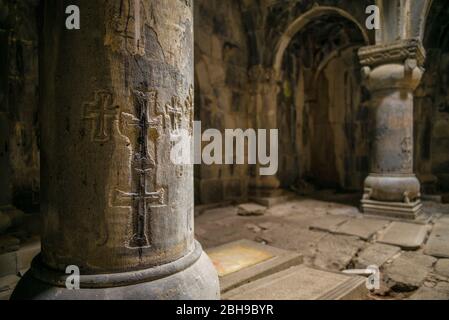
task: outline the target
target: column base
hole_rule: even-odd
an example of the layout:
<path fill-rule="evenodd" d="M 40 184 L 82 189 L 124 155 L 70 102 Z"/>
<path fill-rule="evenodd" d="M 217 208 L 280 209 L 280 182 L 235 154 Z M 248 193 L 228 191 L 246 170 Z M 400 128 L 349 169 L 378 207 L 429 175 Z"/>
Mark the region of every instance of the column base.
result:
<path fill-rule="evenodd" d="M 69 290 L 64 286 L 67 275 L 48 269 L 41 264 L 39 256 L 33 261 L 33 265 L 18 284 L 10 300 L 218 300 L 220 296 L 219 282 L 216 270 L 208 257 L 202 250 L 201 246 L 197 244 L 195 252 L 175 262 L 150 269 L 120 274 L 81 276 L 80 290 Z"/>
<path fill-rule="evenodd" d="M 364 214 L 403 219 L 412 220 L 416 219 L 420 215 L 422 211 L 422 204 L 420 200 L 416 200 L 415 202 L 406 203 L 398 202 L 387 202 L 372 200 L 362 200 L 362 207 Z"/>

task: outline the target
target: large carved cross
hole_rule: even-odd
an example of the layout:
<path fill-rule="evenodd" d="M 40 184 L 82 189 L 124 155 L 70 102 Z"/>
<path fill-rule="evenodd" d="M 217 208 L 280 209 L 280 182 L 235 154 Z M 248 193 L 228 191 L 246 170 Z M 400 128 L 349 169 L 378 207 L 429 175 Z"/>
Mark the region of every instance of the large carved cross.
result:
<path fill-rule="evenodd" d="M 107 91 L 102 90 L 95 93 L 95 98 L 94 102 L 88 103 L 85 104 L 85 119 L 93 121 L 92 140 L 95 142 L 103 143 L 109 141 L 111 133 L 112 122 L 117 116 L 119 107 L 113 104 L 112 94 Z"/>
<path fill-rule="evenodd" d="M 148 228 L 148 216 L 151 212 L 151 208 L 158 206 L 164 206 L 165 196 L 165 190 L 161 189 L 155 192 L 149 192 L 147 180 L 149 175 L 156 169 L 156 160 L 151 155 L 149 149 L 149 137 L 156 141 L 163 125 L 161 116 L 154 119 L 150 116 L 151 110 L 151 106 L 156 107 L 156 97 L 154 93 L 150 92 L 142 92 L 137 90 L 133 92 L 135 112 L 136 116 L 128 114 L 122 114 L 125 127 L 136 129 L 136 140 L 133 153 L 133 159 L 131 164 L 132 176 L 132 192 L 125 192 L 119 191 L 115 198 L 118 202 L 131 207 L 134 213 L 133 228 L 133 234 L 128 244 L 130 248 L 145 248 L 151 246 L 147 232 Z M 150 133 L 151 129 L 157 133 Z"/>

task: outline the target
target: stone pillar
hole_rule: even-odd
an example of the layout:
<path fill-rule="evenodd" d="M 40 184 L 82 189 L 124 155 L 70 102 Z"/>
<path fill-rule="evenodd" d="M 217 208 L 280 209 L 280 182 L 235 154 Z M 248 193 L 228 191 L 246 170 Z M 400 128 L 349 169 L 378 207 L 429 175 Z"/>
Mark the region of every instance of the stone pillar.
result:
<path fill-rule="evenodd" d="M 371 214 L 414 219 L 421 212 L 422 206 L 420 199 L 420 184 L 414 173 L 413 162 L 413 146 L 414 142 L 413 127 L 413 103 L 414 91 L 417 87 L 424 71 L 422 67 L 425 59 L 425 52 L 419 40 L 412 39 L 410 40 L 403 40 L 390 44 L 365 47 L 360 49 L 359 54 L 363 68 L 363 75 L 367 88 L 371 91 L 372 132 L 371 141 L 372 145 L 371 156 L 371 173 L 365 182 L 365 192 L 362 202 L 363 211 L 367 214 Z"/>
<path fill-rule="evenodd" d="M 249 73 L 250 83 L 254 106 L 254 123 L 256 129 L 278 129 L 277 118 L 277 96 L 280 89 L 275 72 L 271 69 L 266 68 L 260 65 L 252 67 Z M 267 176 L 260 175 L 260 164 L 257 164 L 250 180 L 250 195 L 260 197 L 264 197 L 278 195 L 281 191 L 279 190 L 280 182 L 277 175 Z M 270 137 L 267 132 L 267 139 Z M 268 143 L 267 150 L 270 150 Z"/>
<path fill-rule="evenodd" d="M 183 129 L 193 135 L 193 22 L 191 1 L 167 0 L 139 0 L 127 1 L 85 0 L 71 1 L 54 0 L 45 2 L 44 15 L 43 46 L 40 63 L 41 67 L 42 197 L 41 209 L 44 217 L 41 254 L 33 261 L 32 267 L 16 288 L 13 299 L 219 299 L 219 284 L 215 269 L 198 242 L 194 241 L 193 165 L 174 165 L 169 158 L 173 140 Z M 81 30 L 65 29 L 65 7 L 75 4 L 79 7 L 81 15 Z M 66 290 L 66 267 L 74 265 L 80 269 L 80 290 Z"/>

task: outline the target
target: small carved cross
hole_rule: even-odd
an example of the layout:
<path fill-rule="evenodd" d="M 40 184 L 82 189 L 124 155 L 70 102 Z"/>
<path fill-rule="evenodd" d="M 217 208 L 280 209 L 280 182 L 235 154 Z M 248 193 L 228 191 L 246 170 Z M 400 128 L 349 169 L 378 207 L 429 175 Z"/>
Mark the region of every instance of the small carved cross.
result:
<path fill-rule="evenodd" d="M 181 127 L 181 123 L 183 116 L 183 110 L 182 105 L 179 98 L 178 97 L 174 97 L 172 98 L 172 102 L 171 104 L 167 104 L 166 107 L 167 112 L 170 116 L 171 126 L 172 126 L 172 130 L 176 131 L 180 129 Z"/>
<path fill-rule="evenodd" d="M 92 121 L 93 125 L 92 136 L 92 141 L 102 143 L 109 141 L 111 134 L 112 125 L 112 121 L 116 119 L 118 112 L 119 106 L 113 104 L 112 94 L 110 92 L 103 90 L 95 92 L 94 102 L 88 103 L 85 104 L 85 114 L 84 119 Z"/>

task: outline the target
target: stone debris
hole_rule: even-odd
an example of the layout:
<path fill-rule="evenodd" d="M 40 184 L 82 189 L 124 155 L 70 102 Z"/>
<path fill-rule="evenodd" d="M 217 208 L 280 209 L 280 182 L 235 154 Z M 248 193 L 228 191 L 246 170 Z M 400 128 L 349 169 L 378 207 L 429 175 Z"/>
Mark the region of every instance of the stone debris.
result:
<path fill-rule="evenodd" d="M 436 259 L 432 257 L 413 252 L 404 252 L 390 264 L 385 267 L 384 272 L 386 282 L 394 291 L 401 292 L 410 292 L 415 290 L 424 284 L 424 282 L 431 271 Z"/>
<path fill-rule="evenodd" d="M 398 222 L 394 222 L 379 236 L 378 242 L 395 246 L 398 246 L 405 250 L 416 250 L 420 248 L 424 242 L 426 238 L 429 229 L 427 225 L 423 225 L 410 223 Z"/>
<path fill-rule="evenodd" d="M 387 262 L 402 250 L 398 247 L 382 244 L 376 243 L 369 246 L 360 252 L 358 256 L 354 260 L 355 268 L 366 268 L 369 266 L 376 266 L 380 268 Z"/>
<path fill-rule="evenodd" d="M 260 204 L 250 203 L 245 203 L 247 204 L 242 204 L 238 206 L 238 212 L 237 214 L 241 216 L 259 216 L 264 215 L 267 209 L 267 207 L 259 205 Z"/>

